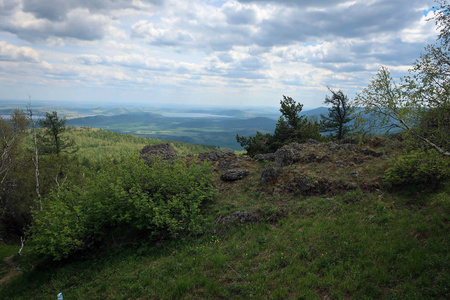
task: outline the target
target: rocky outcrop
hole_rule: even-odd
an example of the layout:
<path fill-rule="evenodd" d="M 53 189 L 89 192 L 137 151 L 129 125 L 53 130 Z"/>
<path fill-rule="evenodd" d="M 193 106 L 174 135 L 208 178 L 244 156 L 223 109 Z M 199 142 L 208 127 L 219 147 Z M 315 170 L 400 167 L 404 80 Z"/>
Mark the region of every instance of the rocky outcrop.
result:
<path fill-rule="evenodd" d="M 233 164 L 237 163 L 237 157 L 233 150 L 224 148 L 219 151 L 214 151 L 202 153 L 201 152 L 198 156 L 198 160 L 201 161 L 208 161 L 212 163 L 214 168 L 224 170 L 222 169 L 227 169 L 231 168 Z"/>
<path fill-rule="evenodd" d="M 281 167 L 291 165 L 297 162 L 298 157 L 303 148 L 300 144 L 296 143 L 291 143 L 291 144 L 283 146 L 282 148 L 278 149 L 275 153 L 275 161 L 277 165 Z"/>
<path fill-rule="evenodd" d="M 164 144 L 150 145 L 145 146 L 144 148 L 140 150 L 140 157 L 147 161 L 149 163 L 154 159 L 160 159 L 172 162 L 179 157 L 178 154 L 171 144 L 167 143 Z"/>
<path fill-rule="evenodd" d="M 281 168 L 274 167 L 270 167 L 265 169 L 262 171 L 260 182 L 264 184 L 272 184 L 276 183 L 278 176 L 281 174 L 282 170 Z"/>
<path fill-rule="evenodd" d="M 275 161 L 276 155 L 275 157 L 275 153 L 267 153 L 265 154 L 258 154 L 254 156 L 254 159 L 260 161 L 271 161 L 271 162 Z"/>
<path fill-rule="evenodd" d="M 283 189 L 284 192 L 304 195 L 307 196 L 322 194 L 326 193 L 329 189 L 330 185 L 328 181 L 322 179 L 318 179 L 308 176 L 305 176 L 292 179 Z"/>
<path fill-rule="evenodd" d="M 202 153 L 201 152 L 198 156 L 198 160 L 203 161 L 209 161 L 214 162 L 226 159 L 236 159 L 237 157 L 235 153 L 231 150 L 227 151 L 227 149 L 224 150 L 226 151 L 214 151 Z"/>
<path fill-rule="evenodd" d="M 249 175 L 249 171 L 245 169 L 232 169 L 225 171 L 221 176 L 221 180 L 226 181 L 235 181 L 240 180 Z"/>
<path fill-rule="evenodd" d="M 357 149 L 355 145 L 353 144 L 348 143 L 344 144 L 338 144 L 334 142 L 329 142 L 327 145 L 329 151 L 334 152 L 341 150 L 350 151 L 356 151 Z"/>

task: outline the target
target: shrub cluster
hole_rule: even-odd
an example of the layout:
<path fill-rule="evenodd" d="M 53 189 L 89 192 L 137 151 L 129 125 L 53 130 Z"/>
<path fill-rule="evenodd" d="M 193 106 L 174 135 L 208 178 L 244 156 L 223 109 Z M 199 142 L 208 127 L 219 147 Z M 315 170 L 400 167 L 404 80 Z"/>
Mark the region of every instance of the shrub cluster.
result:
<path fill-rule="evenodd" d="M 404 155 L 393 161 L 392 166 L 386 170 L 383 180 L 384 184 L 389 187 L 399 187 L 407 185 L 422 185 L 427 184 L 436 185 L 450 177 L 450 158 L 441 155 L 433 150 L 414 150 Z"/>
<path fill-rule="evenodd" d="M 186 163 L 182 161 L 171 163 L 155 160 L 150 167 L 138 158 L 131 158 L 116 164 L 105 165 L 99 172 L 86 180 L 85 186 L 68 186 L 58 189 L 46 198 L 44 208 L 34 212 L 34 223 L 31 229 L 33 251 L 39 255 L 49 256 L 56 260 L 67 257 L 75 251 L 88 248 L 102 241 L 107 233 L 124 228 L 128 231 L 144 233 L 149 237 L 160 236 L 175 237 L 182 233 L 195 233 L 201 230 L 204 218 L 201 214 L 201 205 L 207 200 L 212 198 L 215 192 L 212 186 L 212 173 L 208 166 L 197 164 L 186 167 Z"/>

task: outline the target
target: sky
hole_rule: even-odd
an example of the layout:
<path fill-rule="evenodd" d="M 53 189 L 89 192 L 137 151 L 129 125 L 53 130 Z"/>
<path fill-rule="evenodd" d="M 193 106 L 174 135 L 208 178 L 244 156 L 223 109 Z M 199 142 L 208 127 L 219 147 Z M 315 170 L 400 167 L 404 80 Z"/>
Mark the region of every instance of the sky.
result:
<path fill-rule="evenodd" d="M 432 16 L 433 0 L 373 0 L 347 1 L 325 0 L 306 1 L 284 0 L 32 0 L 0 0 L 0 106 L 2 99 L 19 99 L 54 100 L 60 103 L 82 103 L 88 101 L 103 105 L 121 103 L 141 103 L 146 106 L 155 103 L 175 103 L 230 106 L 278 106 L 282 95 L 290 96 L 307 107 L 320 107 L 329 92 L 326 88 L 340 89 L 351 98 L 368 85 L 381 66 L 387 66 L 395 77 L 406 75 L 412 64 L 424 51 L 425 45 L 435 42 L 437 34 Z"/>

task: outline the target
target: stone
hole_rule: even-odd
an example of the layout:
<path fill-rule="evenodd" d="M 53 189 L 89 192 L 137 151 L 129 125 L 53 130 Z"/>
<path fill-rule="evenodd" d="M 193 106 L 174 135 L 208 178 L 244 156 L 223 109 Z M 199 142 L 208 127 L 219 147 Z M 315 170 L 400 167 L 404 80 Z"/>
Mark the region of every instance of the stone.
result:
<path fill-rule="evenodd" d="M 149 145 L 145 146 L 144 148 L 140 150 L 140 157 L 147 161 L 147 163 L 149 163 L 154 159 L 159 159 L 157 158 L 167 161 L 172 162 L 179 157 L 178 154 L 171 144 L 167 143 L 163 143 L 165 144 Z"/>
<path fill-rule="evenodd" d="M 221 175 L 221 180 L 226 181 L 235 181 L 240 180 L 249 175 L 249 171 L 245 169 L 230 169 L 226 171 Z"/>
<path fill-rule="evenodd" d="M 300 152 L 303 148 L 300 144 L 296 143 L 291 143 L 291 144 L 283 146 L 282 148 L 278 149 L 275 153 L 275 161 L 277 165 L 281 167 L 291 165 L 295 163 L 298 159 Z"/>
<path fill-rule="evenodd" d="M 268 168 L 267 168 L 262 171 L 260 182 L 264 184 L 272 183 L 272 184 L 276 182 L 278 177 L 282 171 L 280 168 L 272 167 Z"/>
<path fill-rule="evenodd" d="M 318 180 L 315 178 L 305 176 L 300 178 L 296 178 L 291 184 L 287 185 L 286 192 L 297 193 L 308 196 L 322 194 L 326 193 L 329 187 L 328 181 L 322 180 Z"/>
<path fill-rule="evenodd" d="M 220 160 L 229 159 L 236 159 L 237 157 L 235 153 L 231 150 L 232 151 L 214 151 L 202 153 L 201 152 L 198 156 L 198 160 L 203 161 L 208 161 L 215 162 Z"/>
<path fill-rule="evenodd" d="M 357 171 L 353 171 L 355 172 L 351 172 L 350 175 L 355 178 L 358 178 L 359 174 L 359 172 Z"/>
<path fill-rule="evenodd" d="M 338 151 L 340 148 L 341 147 L 337 144 L 333 142 L 329 142 L 327 145 L 328 149 L 332 152 Z"/>
<path fill-rule="evenodd" d="M 275 161 L 276 156 L 275 155 L 274 153 L 267 153 L 265 154 L 258 154 L 254 156 L 254 159 L 260 161 Z"/>

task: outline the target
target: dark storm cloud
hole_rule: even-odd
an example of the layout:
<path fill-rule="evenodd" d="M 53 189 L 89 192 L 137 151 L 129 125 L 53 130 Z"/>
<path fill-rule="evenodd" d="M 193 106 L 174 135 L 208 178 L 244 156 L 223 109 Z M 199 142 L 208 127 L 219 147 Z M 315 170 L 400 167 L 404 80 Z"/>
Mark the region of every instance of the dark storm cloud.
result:
<path fill-rule="evenodd" d="M 0 16 L 6 16 L 11 14 L 12 12 L 16 10 L 20 3 L 20 1 L 16 0 L 2 0 L 4 1 L 0 1 Z"/>

